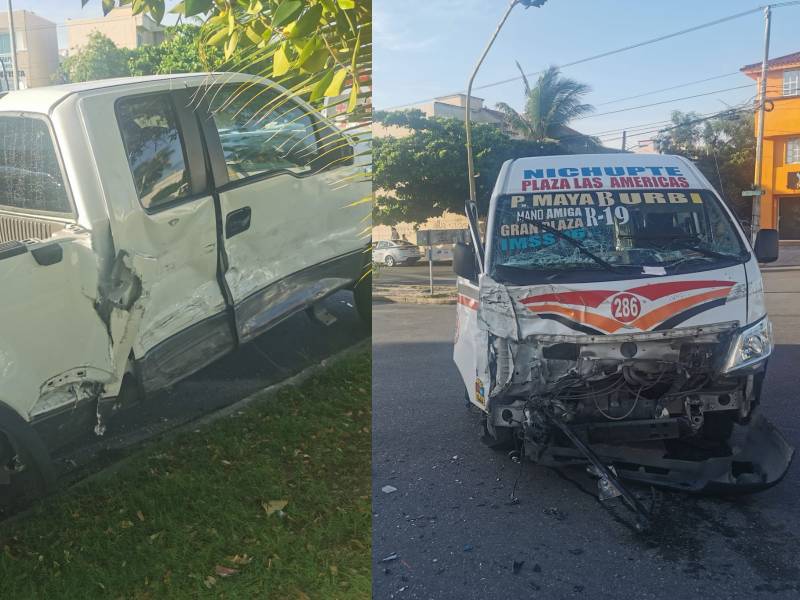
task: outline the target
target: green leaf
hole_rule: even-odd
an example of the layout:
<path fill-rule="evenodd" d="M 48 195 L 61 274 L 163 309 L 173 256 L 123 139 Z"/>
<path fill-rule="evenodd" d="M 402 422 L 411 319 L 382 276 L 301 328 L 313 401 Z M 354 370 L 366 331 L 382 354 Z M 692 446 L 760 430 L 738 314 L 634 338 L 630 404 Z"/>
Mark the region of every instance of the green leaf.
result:
<path fill-rule="evenodd" d="M 108 15 L 109 12 L 115 8 L 115 0 L 102 0 L 102 8 L 104 15 Z"/>
<path fill-rule="evenodd" d="M 322 16 L 323 7 L 319 4 L 313 6 L 302 15 L 294 24 L 288 36 L 289 38 L 294 39 L 304 37 L 316 29 L 320 21 L 320 17 Z"/>
<path fill-rule="evenodd" d="M 311 102 L 318 100 L 323 97 L 326 90 L 332 81 L 334 74 L 334 70 L 328 70 L 322 77 L 313 87 L 309 98 Z"/>
<path fill-rule="evenodd" d="M 355 0 L 338 0 L 338 4 L 340 8 L 344 10 L 353 9 L 355 8 Z"/>
<path fill-rule="evenodd" d="M 225 60 L 229 60 L 233 54 L 237 47 L 240 35 L 240 32 L 237 28 L 233 33 L 228 39 L 225 45 L 224 54 Z"/>
<path fill-rule="evenodd" d="M 149 11 L 150 15 L 156 23 L 161 23 L 164 16 L 165 9 L 164 0 L 154 1 L 149 7 Z"/>
<path fill-rule="evenodd" d="M 299 13 L 302 8 L 303 4 L 301 0 L 284 0 L 276 9 L 272 18 L 272 27 L 276 28 L 280 27 L 294 19 Z"/>
<path fill-rule="evenodd" d="M 333 77 L 331 82 L 324 92 L 324 97 L 334 97 L 340 95 L 342 86 L 349 69 L 345 67 L 338 70 Z"/>
<path fill-rule="evenodd" d="M 184 16 L 188 17 L 209 12 L 213 5 L 213 0 L 184 0 L 185 7 Z"/>
<path fill-rule="evenodd" d="M 357 74 L 358 73 L 354 72 L 352 80 L 353 82 L 351 88 L 349 101 L 348 103 L 347 112 L 350 113 L 356 108 L 359 92 L 359 86 Z"/>
<path fill-rule="evenodd" d="M 273 57 L 273 77 L 279 77 L 287 73 L 291 66 L 291 62 L 287 54 L 287 43 L 285 42 L 279 46 Z"/>
<path fill-rule="evenodd" d="M 324 68 L 330 55 L 327 49 L 322 48 L 315 51 L 300 65 L 303 71 L 309 73 L 315 73 Z M 331 69 L 330 72 L 332 77 L 333 72 Z"/>
<path fill-rule="evenodd" d="M 228 36 L 226 28 L 221 28 L 208 39 L 207 43 L 212 46 L 219 46 L 223 44 L 226 40 Z"/>

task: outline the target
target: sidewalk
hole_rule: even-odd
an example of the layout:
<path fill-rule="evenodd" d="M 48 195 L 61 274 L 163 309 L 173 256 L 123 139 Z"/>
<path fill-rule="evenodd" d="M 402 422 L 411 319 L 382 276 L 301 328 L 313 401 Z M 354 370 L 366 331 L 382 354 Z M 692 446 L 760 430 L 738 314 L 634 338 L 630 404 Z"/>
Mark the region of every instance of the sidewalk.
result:
<path fill-rule="evenodd" d="M 800 244 L 792 244 L 780 243 L 779 260 L 761 267 L 762 271 L 800 269 Z"/>

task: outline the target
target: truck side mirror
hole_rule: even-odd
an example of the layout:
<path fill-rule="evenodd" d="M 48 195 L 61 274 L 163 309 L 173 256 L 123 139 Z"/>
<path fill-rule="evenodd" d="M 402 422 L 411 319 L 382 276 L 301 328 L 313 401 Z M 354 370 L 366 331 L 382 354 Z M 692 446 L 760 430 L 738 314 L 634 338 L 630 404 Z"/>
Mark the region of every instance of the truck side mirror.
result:
<path fill-rule="evenodd" d="M 776 261 L 779 255 L 779 238 L 777 229 L 760 229 L 757 234 L 754 248 L 754 252 L 759 263 L 768 263 Z"/>
<path fill-rule="evenodd" d="M 458 242 L 454 245 L 453 254 L 453 268 L 455 273 L 459 276 L 473 281 L 477 279 L 477 275 L 474 252 L 472 246 L 466 244 L 462 242 Z"/>

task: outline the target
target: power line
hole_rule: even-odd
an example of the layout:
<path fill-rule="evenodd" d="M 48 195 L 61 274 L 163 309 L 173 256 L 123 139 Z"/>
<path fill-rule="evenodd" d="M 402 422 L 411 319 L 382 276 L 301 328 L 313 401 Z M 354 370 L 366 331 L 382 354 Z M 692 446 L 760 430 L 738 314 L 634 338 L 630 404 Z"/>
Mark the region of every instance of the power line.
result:
<path fill-rule="evenodd" d="M 744 107 L 736 109 L 729 109 L 708 115 L 692 120 L 670 126 L 639 133 L 638 136 L 650 133 L 661 133 L 683 127 L 700 123 L 724 115 L 733 115 L 738 113 L 752 110 L 752 107 Z M 622 135 L 614 138 L 603 139 L 603 142 L 606 143 L 622 139 Z"/>
<path fill-rule="evenodd" d="M 751 83 L 745 85 L 732 87 L 683 97 L 647 104 L 600 113 L 596 113 L 573 119 L 575 121 L 602 116 L 621 113 L 644 108 L 700 97 L 736 90 L 753 87 Z"/>
<path fill-rule="evenodd" d="M 573 61 L 558 66 L 561 69 L 595 60 L 662 41 L 710 27 L 761 11 L 765 8 L 765 4 L 752 9 L 707 22 L 688 28 L 647 40 Z M 386 111 L 431 101 L 443 96 L 455 95 L 451 93 L 424 99 L 380 109 Z M 522 75 L 486 84 L 473 88 L 475 89 L 486 89 L 522 79 Z M 769 4 L 772 8 L 800 5 L 800 0 Z M 526 77 L 541 74 L 544 70 L 526 73 Z"/>
<path fill-rule="evenodd" d="M 655 90 L 634 95 L 594 104 L 594 106 L 602 106 L 619 102 L 638 98 L 662 92 L 681 88 L 718 79 L 730 77 L 734 75 L 739 75 L 740 71 L 733 72 L 706 78 Z"/>

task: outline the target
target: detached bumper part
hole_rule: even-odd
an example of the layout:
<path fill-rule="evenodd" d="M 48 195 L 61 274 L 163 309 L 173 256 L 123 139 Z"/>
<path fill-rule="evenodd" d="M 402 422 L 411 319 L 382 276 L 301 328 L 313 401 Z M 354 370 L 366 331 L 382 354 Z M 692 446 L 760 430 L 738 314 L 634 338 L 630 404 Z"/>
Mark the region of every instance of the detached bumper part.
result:
<path fill-rule="evenodd" d="M 795 450 L 777 429 L 761 415 L 756 415 L 747 427 L 738 427 L 731 441 L 729 454 L 724 456 L 693 457 L 689 458 L 670 455 L 661 443 L 626 446 L 593 444 L 592 449 L 606 465 L 612 465 L 620 478 L 668 488 L 697 493 L 751 493 L 765 490 L 779 483 L 789 469 Z M 585 455 L 575 448 L 548 447 L 537 462 L 551 466 L 562 466 L 576 462 L 585 462 Z"/>

